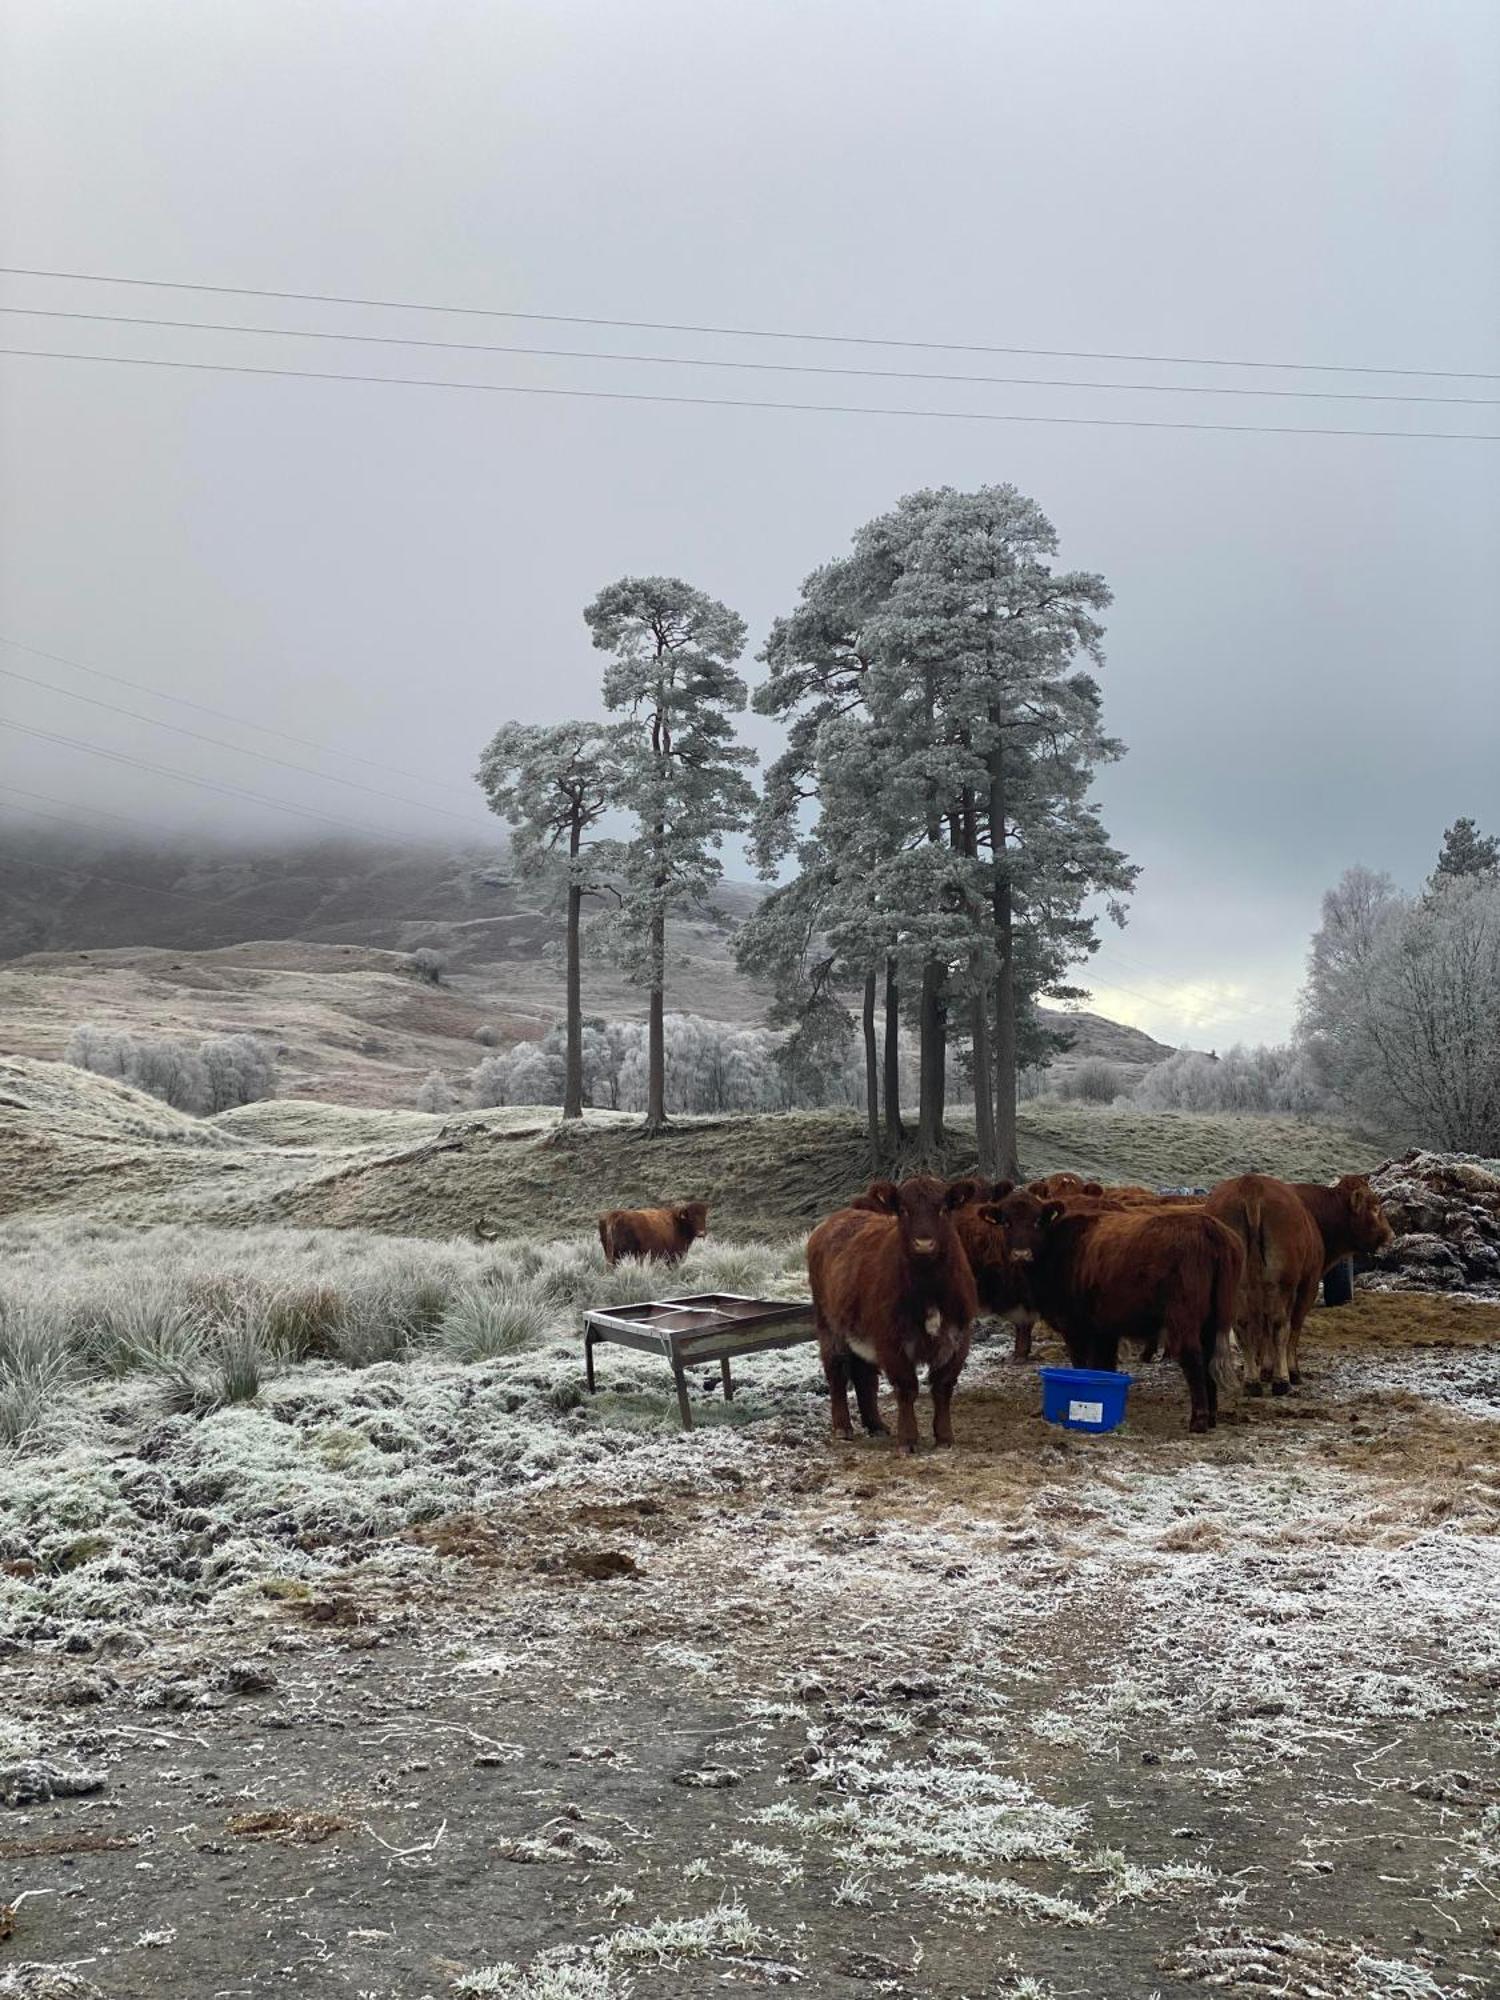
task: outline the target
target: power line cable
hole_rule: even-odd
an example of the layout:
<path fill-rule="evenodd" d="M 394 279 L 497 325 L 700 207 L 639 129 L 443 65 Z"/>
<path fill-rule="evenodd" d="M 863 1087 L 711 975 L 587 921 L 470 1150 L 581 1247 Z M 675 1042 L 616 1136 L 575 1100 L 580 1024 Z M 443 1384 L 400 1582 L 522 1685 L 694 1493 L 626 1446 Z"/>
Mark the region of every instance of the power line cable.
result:
<path fill-rule="evenodd" d="M 78 814 L 107 820 L 153 833 L 161 838 L 174 838 L 168 830 L 133 816 L 125 815 L 94 807 L 83 806 L 46 794 L 39 794 L 11 784 L 0 782 L 0 790 L 14 796 L 39 801 L 43 807 L 59 807 L 61 812 L 47 814 L 48 818 L 65 818 L 69 824 L 75 824 Z"/>
<path fill-rule="evenodd" d="M 676 406 L 1046 426 L 1141 429 L 1303 437 L 1388 439 L 1500 443 L 1500 433 L 1426 431 L 1207 422 L 1193 420 L 1079 416 L 778 401 L 769 399 L 721 398 L 634 391 L 614 391 L 385 376 L 154 358 L 0 347 L 0 354 L 14 357 L 72 361 L 176 371 L 538 397 Z"/>
<path fill-rule="evenodd" d="M 94 756 L 226 796 L 236 798 L 357 833 L 362 837 L 387 840 L 391 837 L 388 830 L 348 821 L 284 801 L 266 797 L 233 785 L 197 777 L 115 751 L 61 733 L 46 731 L 0 715 L 0 726 L 33 738 L 76 749 Z"/>
<path fill-rule="evenodd" d="M 327 330 L 318 330 L 70 311 L 3 305 L 0 314 L 92 323 L 350 343 L 390 347 L 527 357 L 841 378 L 1174 395 L 1224 396 L 1491 408 L 1500 403 L 1500 398 L 1404 394 L 1380 391 L 1085 381 L 1063 378 L 974 374 L 634 353 L 617 353 L 502 343 L 469 342 Z"/>
<path fill-rule="evenodd" d="M 324 745 L 181 696 L 171 694 L 0 633 L 1 644 L 149 696 L 313 751 L 318 754 L 336 757 L 419 784 L 446 790 L 450 788 L 445 782 Z"/>
<path fill-rule="evenodd" d="M 563 324 L 762 340 L 790 340 L 824 344 L 1131 363 L 1371 375 L 1403 375 L 1432 379 L 1500 380 L 1500 372 L 1326 363 L 1013 346 L 967 342 L 902 339 L 876 336 L 559 314 L 260 288 L 0 265 L 0 274 L 281 301 L 494 318 L 536 323 Z"/>
<path fill-rule="evenodd" d="M 332 783 L 415 810 L 439 813 L 469 828 L 470 823 L 465 816 L 442 807 L 404 798 L 355 781 L 328 774 L 161 719 L 155 718 L 8 668 L 0 667 L 0 677 L 49 692 L 202 743 L 309 777 L 322 784 Z"/>

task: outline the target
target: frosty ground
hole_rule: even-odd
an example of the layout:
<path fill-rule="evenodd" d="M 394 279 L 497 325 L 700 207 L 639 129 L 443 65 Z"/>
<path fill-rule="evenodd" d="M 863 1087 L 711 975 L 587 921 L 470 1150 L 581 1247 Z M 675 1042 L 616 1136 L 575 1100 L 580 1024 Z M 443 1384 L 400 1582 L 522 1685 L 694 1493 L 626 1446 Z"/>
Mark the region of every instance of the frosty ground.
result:
<path fill-rule="evenodd" d="M 954 1406 L 959 1450 L 901 1462 L 884 1442 L 832 1449 L 813 1350 L 749 1360 L 735 1407 L 698 1385 L 699 1431 L 679 1435 L 661 1375 L 645 1359 L 604 1351 L 605 1393 L 583 1398 L 576 1303 L 599 1279 L 584 1241 L 516 1253 L 297 1232 L 115 1231 L 12 1222 L 0 1247 L 37 1349 L 91 1325 L 96 1343 L 37 1399 L 29 1435 L 0 1482 L 0 1861 L 0 1991 L 154 1995 L 675 1996 L 782 1983 L 810 1993 L 962 1996 L 1495 1995 L 1500 1934 L 1500 1310 L 1455 1299 L 1371 1295 L 1314 1321 L 1307 1389 L 1203 1440 L 1187 1437 L 1181 1378 L 1161 1364 L 1140 1371 L 1126 1432 L 1096 1440 L 1043 1426 L 1035 1375 L 980 1345 Z M 253 1339 L 203 1362 L 103 1338 L 100 1299 L 137 1304 L 150 1284 L 195 1288 Z M 373 1317 L 268 1315 L 254 1267 L 406 1295 L 425 1254 L 429 1289 L 395 1358 L 354 1339 Z M 791 1246 L 696 1249 L 682 1288 L 795 1284 Z M 95 1305 L 58 1275 L 86 1263 Z"/>

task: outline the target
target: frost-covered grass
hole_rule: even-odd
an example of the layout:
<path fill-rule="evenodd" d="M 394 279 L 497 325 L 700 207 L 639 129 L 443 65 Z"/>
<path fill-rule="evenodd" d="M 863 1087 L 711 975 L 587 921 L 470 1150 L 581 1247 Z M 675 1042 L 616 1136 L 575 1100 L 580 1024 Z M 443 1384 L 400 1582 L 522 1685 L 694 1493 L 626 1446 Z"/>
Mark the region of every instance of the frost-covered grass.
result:
<path fill-rule="evenodd" d="M 681 1292 L 725 1290 L 796 1296 L 805 1282 L 800 1238 L 775 1246 L 704 1243 L 675 1271 L 630 1260 L 610 1270 L 592 1237 L 487 1246 L 456 1239 L 428 1242 L 356 1232 L 271 1228 L 229 1231 L 174 1225 L 140 1232 L 70 1220 L 0 1224 L 0 1449 L 45 1440 L 48 1423 L 88 1381 L 140 1375 L 159 1384 L 167 1408 L 203 1410 L 253 1398 L 267 1380 L 312 1359 L 358 1368 L 430 1354 L 473 1363 L 574 1336 L 585 1306 L 623 1304 Z"/>

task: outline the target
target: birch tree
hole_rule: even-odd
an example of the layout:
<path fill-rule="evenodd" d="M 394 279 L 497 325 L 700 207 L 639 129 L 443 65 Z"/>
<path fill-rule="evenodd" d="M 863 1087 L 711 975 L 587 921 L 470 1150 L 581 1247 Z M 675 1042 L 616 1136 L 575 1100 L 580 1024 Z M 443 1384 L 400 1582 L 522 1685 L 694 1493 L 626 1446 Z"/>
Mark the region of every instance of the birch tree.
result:
<path fill-rule="evenodd" d="M 635 835 L 623 848 L 620 907 L 607 918 L 603 937 L 629 976 L 648 991 L 649 1074 L 646 1130 L 658 1133 L 666 1124 L 664 1021 L 669 915 L 702 900 L 723 871 L 717 855 L 725 835 L 747 825 L 756 797 L 745 773 L 755 756 L 734 741 L 735 715 L 746 707 L 747 687 L 733 667 L 744 647 L 745 624 L 732 610 L 678 578 L 626 577 L 604 589 L 584 612 L 595 646 L 612 657 L 602 680 L 605 706 L 632 719 L 622 736 L 621 801 L 635 817 Z"/>

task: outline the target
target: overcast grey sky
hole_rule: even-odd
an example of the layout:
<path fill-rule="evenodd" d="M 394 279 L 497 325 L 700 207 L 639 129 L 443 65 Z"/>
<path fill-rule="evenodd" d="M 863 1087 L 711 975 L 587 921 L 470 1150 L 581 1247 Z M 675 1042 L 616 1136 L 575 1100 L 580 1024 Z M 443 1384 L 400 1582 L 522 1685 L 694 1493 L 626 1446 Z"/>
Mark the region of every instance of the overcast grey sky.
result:
<path fill-rule="evenodd" d="M 1027 0 L 743 0 L 406 0 L 10 0 L 0 20 L 0 260 L 9 265 L 551 313 L 1049 348 L 1500 372 L 1500 12 L 1487 0 Z M 593 711 L 600 669 L 578 612 L 603 582 L 632 569 L 682 573 L 765 627 L 863 520 L 915 486 L 1013 480 L 1059 527 L 1065 559 L 1111 581 L 1105 714 L 1130 754 L 1100 782 L 1111 832 L 1144 868 L 1131 925 L 1089 974 L 1101 1009 L 1200 1047 L 1285 1033 L 1321 888 L 1359 859 L 1416 884 L 1457 812 L 1500 829 L 1499 448 L 1495 443 L 1097 428 L 571 400 L 3 358 L 0 628 L 8 637 L 436 780 L 421 812 L 304 778 L 12 679 L 0 679 L 0 717 L 377 827 L 463 833 L 477 749 L 500 720 Z M 4 314 L 0 346 L 568 388 L 1235 424 L 1500 432 L 1500 408 L 847 380 L 94 325 Z M 1477 397 L 1500 395 L 1500 381 L 1225 370 L 759 342 L 324 307 L 6 276 L 4 304 L 608 351 L 1102 380 Z M 0 728 L 0 784 L 173 827 L 303 822 Z M 0 667 L 413 797 L 409 782 L 255 737 L 1 646 Z"/>

